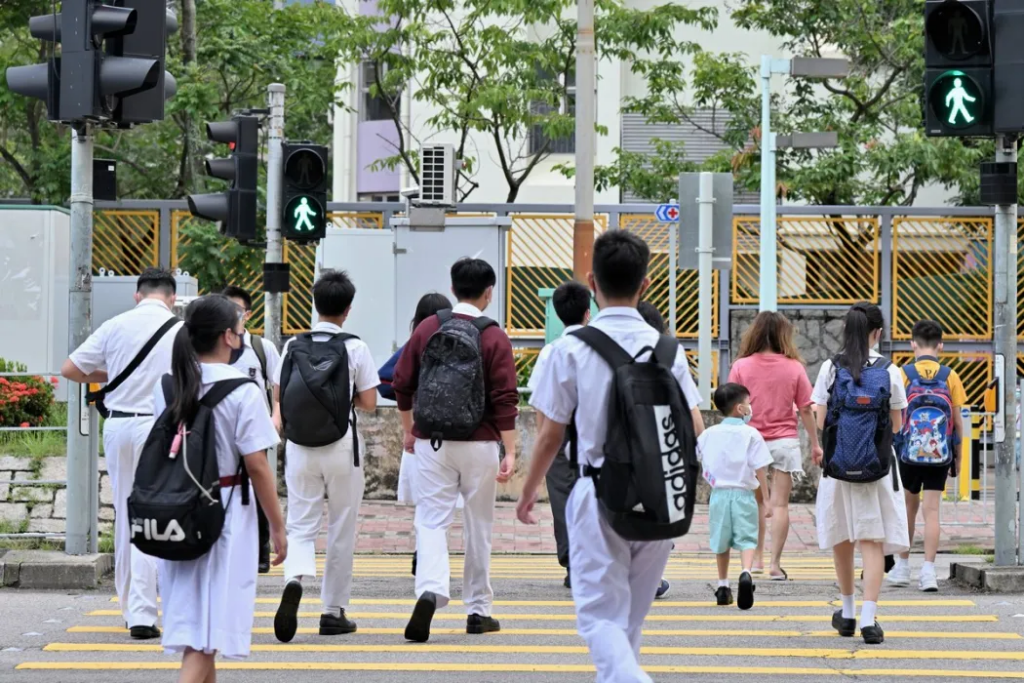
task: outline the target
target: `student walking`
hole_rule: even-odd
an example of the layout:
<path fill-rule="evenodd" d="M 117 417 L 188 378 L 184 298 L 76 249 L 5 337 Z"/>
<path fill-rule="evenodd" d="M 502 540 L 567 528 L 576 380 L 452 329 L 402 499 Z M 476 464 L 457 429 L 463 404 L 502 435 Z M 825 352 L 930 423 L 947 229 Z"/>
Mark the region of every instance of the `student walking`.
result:
<path fill-rule="evenodd" d="M 172 344 L 181 322 L 172 312 L 176 293 L 176 281 L 169 271 L 149 267 L 139 276 L 135 297 L 136 307 L 103 323 L 63 364 L 60 372 L 66 378 L 79 383 L 107 383 L 97 397 L 97 407 L 104 416 L 103 445 L 113 492 L 115 511 L 114 538 L 115 560 L 115 586 L 124 619 L 133 639 L 153 639 L 161 636 L 158 627 L 156 561 L 130 545 L 131 525 L 127 510 L 127 501 L 132 489 L 138 459 L 153 423 L 153 387 L 171 367 Z"/>
<path fill-rule="evenodd" d="M 567 502 L 572 489 L 579 477 L 578 467 L 574 468 L 570 462 L 570 455 L 567 449 L 570 439 L 568 434 L 559 452 L 545 476 L 545 480 L 551 508 L 559 564 L 567 570 L 563 585 L 571 589 L 571 575 L 568 534 L 565 514 Z M 574 331 L 586 325 L 590 321 L 591 293 L 585 286 L 575 281 L 569 281 L 558 286 L 553 292 L 552 303 L 556 314 L 564 327 L 562 338 L 542 348 L 534 365 L 528 384 L 531 393 L 535 391 L 545 370 L 554 344 L 559 342 Z M 542 413 L 537 413 L 538 429 L 545 418 Z"/>
<path fill-rule="evenodd" d="M 256 382 L 265 398 L 269 415 L 273 413 L 273 401 L 272 378 L 276 377 L 280 360 L 280 355 L 276 347 L 261 337 L 251 334 L 247 329 L 244 334 L 242 347 L 232 352 L 231 365 Z M 270 545 L 269 524 L 261 505 L 256 501 L 259 535 L 259 550 L 258 571 L 262 574 L 268 573 L 270 568 Z M 235 286 L 228 286 L 221 293 L 243 310 L 243 324 L 247 324 L 253 315 L 251 295 L 245 289 Z"/>
<path fill-rule="evenodd" d="M 740 550 L 742 570 L 739 579 L 738 608 L 748 610 L 753 606 L 755 586 L 750 572 L 757 544 L 758 508 L 753 492 L 759 489 L 764 496 L 768 494 L 767 469 L 773 460 L 764 439 L 758 431 L 749 425 L 752 415 L 750 391 L 737 383 L 726 383 L 717 389 L 714 395 L 715 405 L 724 417 L 723 422 L 707 429 L 698 439 L 698 453 L 702 461 L 704 477 L 712 488 L 709 510 L 710 546 L 717 556 L 718 584 L 715 594 L 718 606 L 732 605 L 733 599 L 728 576 L 731 549 Z M 773 512 L 770 508 L 766 514 L 771 517 Z"/>
<path fill-rule="evenodd" d="M 345 615 L 350 599 L 358 514 L 364 491 L 364 476 L 355 409 L 370 412 L 376 409 L 378 379 L 371 353 L 364 341 L 342 331 L 357 290 L 345 272 L 325 271 L 313 286 L 313 302 L 319 319 L 310 332 L 293 338 L 286 344 L 275 384 L 276 414 L 285 436 L 287 456 L 285 474 L 288 495 L 287 528 L 291 551 L 284 567 L 285 585 L 274 623 L 275 636 L 282 642 L 290 642 L 296 633 L 303 578 L 316 578 L 316 541 L 322 525 L 325 495 L 328 507 L 327 554 L 321 594 L 323 608 L 319 628 L 319 635 L 353 634 L 358 626 Z"/>
<path fill-rule="evenodd" d="M 770 496 L 764 497 L 758 492 L 759 523 L 757 548 L 754 557 L 753 572 L 759 573 L 764 571 L 763 554 L 765 539 L 767 510 L 771 510 L 771 558 L 769 578 L 774 581 L 785 581 L 789 578 L 780 561 L 789 532 L 789 505 L 794 476 L 803 475 L 802 455 L 797 426 L 798 414 L 806 430 L 814 459 L 821 459 L 821 454 L 811 401 L 811 387 L 803 361 L 795 345 L 793 325 L 780 312 L 760 312 L 742 337 L 739 357 L 730 369 L 729 381 L 744 385 L 750 389 L 753 416 L 749 421 L 750 426 L 758 430 L 765 440 L 773 459 L 769 469 L 771 488 Z"/>
<path fill-rule="evenodd" d="M 941 326 L 935 321 L 925 320 L 917 323 L 912 330 L 912 345 L 916 361 L 902 369 L 907 391 L 907 407 L 897 452 L 907 511 L 908 545 L 912 545 L 918 511 L 922 506 L 921 496 L 923 488 L 924 538 L 925 559 L 919 574 L 919 590 L 934 593 L 938 588 L 934 563 L 940 538 L 939 508 L 948 475 L 956 476 L 959 446 L 964 430 L 961 408 L 967 403 L 967 397 L 961 380 L 955 371 L 938 361 L 943 347 Z M 910 583 L 909 549 L 900 556 L 886 581 L 893 586 L 906 586 Z"/>
<path fill-rule="evenodd" d="M 883 643 L 884 633 L 876 618 L 878 597 L 884 574 L 884 555 L 908 551 L 909 543 L 905 504 L 898 492 L 899 479 L 892 446 L 892 434 L 902 429 L 902 411 L 907 405 L 902 372 L 874 350 L 885 326 L 880 308 L 872 304 L 854 304 L 845 317 L 841 353 L 822 364 L 812 395 L 818 426 L 823 428 L 823 470 L 816 501 L 817 531 L 821 549 L 832 548 L 843 607 L 834 613 L 832 623 L 841 636 L 854 636 L 857 627 L 854 598 L 854 551 L 859 546 L 863 562 L 863 599 L 860 627 L 865 644 Z"/>
<path fill-rule="evenodd" d="M 462 598 L 467 610 L 467 633 L 480 634 L 501 630 L 498 621 L 491 616 L 493 593 L 490 583 L 490 558 L 497 482 L 507 482 L 514 470 L 516 451 L 516 418 L 518 414 L 517 376 L 510 340 L 494 321 L 482 315 L 492 300 L 496 278 L 493 268 L 484 260 L 465 258 L 456 262 L 451 269 L 452 291 L 458 301 L 456 307 L 425 319 L 415 330 L 395 368 L 393 384 L 404 429 L 406 452 L 414 449 L 418 472 L 418 498 L 415 516 L 417 567 L 415 582 L 416 604 L 405 631 L 406 640 L 427 642 L 435 609 L 446 607 L 450 599 L 450 575 L 447 532 L 453 520 L 458 493 L 464 497 L 466 547 Z M 504 447 L 504 457 L 499 465 L 499 441 Z"/>
<path fill-rule="evenodd" d="M 572 586 L 579 632 L 588 645 L 599 683 L 651 682 L 638 663 L 643 622 L 651 606 L 671 549 L 670 535 L 682 535 L 678 526 L 687 526 L 698 470 L 695 435 L 703 431 L 698 395 L 682 348 L 671 338 L 661 336 L 643 320 L 636 306 L 650 283 L 647 272 L 651 252 L 643 240 L 626 231 L 608 231 L 594 242 L 593 271 L 587 278 L 601 311 L 588 325 L 554 346 L 530 403 L 545 417 L 534 445 L 530 469 L 516 513 L 522 523 L 537 523 L 532 514 L 539 486 L 564 441 L 566 426 L 575 421 L 581 478 L 572 490 L 567 506 Z M 650 425 L 651 432 L 643 431 L 644 443 L 637 443 L 624 423 L 612 420 L 612 407 L 621 407 L 627 384 L 617 382 L 616 375 L 632 378 L 640 372 L 657 378 L 655 390 L 630 407 L 636 424 Z M 629 477 L 616 478 L 626 464 L 605 454 L 657 461 L 671 473 L 649 468 L 653 479 L 642 483 Z M 634 513 L 635 503 L 622 498 L 614 502 L 616 513 L 610 512 L 608 494 L 617 491 L 639 493 L 641 486 L 645 492 L 657 490 L 661 506 Z M 654 532 L 655 520 L 666 520 L 668 533 L 654 533 L 655 541 L 626 540 L 640 530 Z M 596 487 L 595 479 L 607 476 L 623 486 Z M 616 373 L 606 357 L 617 358 Z M 666 485 L 674 492 L 666 502 Z"/>
<path fill-rule="evenodd" d="M 165 627 L 162 642 L 165 651 L 183 655 L 179 683 L 209 683 L 216 680 L 215 655 L 231 659 L 247 657 L 250 651 L 257 577 L 257 506 L 245 504 L 253 491 L 267 514 L 278 564 L 287 557 L 287 540 L 276 492 L 276 479 L 268 464 L 265 452 L 279 441 L 267 410 L 265 395 L 248 377 L 229 365 L 232 353 L 241 348 L 244 331 L 243 317 L 237 306 L 221 295 L 207 295 L 192 302 L 185 311 L 185 324 L 175 336 L 171 378 L 169 382 L 157 381 L 152 401 L 156 414 L 170 413 L 171 437 L 174 424 L 192 426 L 205 396 L 222 393 L 212 408 L 216 469 L 219 473 L 219 500 L 225 509 L 221 534 L 205 554 L 189 561 L 159 560 L 159 574 Z M 178 457 L 195 464 L 205 453 L 192 454 L 187 446 L 202 446 L 189 437 Z M 157 455 L 167 455 L 166 444 L 157 444 Z M 223 395 L 223 384 L 235 387 Z"/>

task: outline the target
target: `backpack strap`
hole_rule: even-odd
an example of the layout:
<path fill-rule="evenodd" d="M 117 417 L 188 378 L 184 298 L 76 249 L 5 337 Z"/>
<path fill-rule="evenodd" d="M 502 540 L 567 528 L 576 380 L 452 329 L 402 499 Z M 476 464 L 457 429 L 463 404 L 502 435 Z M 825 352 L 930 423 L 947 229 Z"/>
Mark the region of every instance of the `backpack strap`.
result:
<path fill-rule="evenodd" d="M 921 380 L 921 376 L 916 367 L 916 364 L 912 362 L 902 368 L 903 371 L 907 378 L 909 382 L 919 381 Z"/>
<path fill-rule="evenodd" d="M 652 353 L 652 359 L 665 368 L 670 370 L 674 366 L 678 351 L 679 345 L 677 340 L 668 335 L 661 335 Z"/>
<path fill-rule="evenodd" d="M 499 323 L 485 316 L 481 316 L 473 319 L 473 324 L 477 329 L 481 333 L 489 327 L 497 327 Z"/>
<path fill-rule="evenodd" d="M 945 365 L 940 365 L 939 370 L 934 379 L 941 382 L 947 382 L 950 375 L 952 371 L 950 367 Z"/>
<path fill-rule="evenodd" d="M 443 309 L 436 314 L 440 324 L 442 325 L 452 319 L 453 315 L 452 309 Z"/>
<path fill-rule="evenodd" d="M 170 374 L 164 374 L 161 379 L 161 386 L 165 403 L 165 406 L 169 406 L 173 401 L 173 376 Z"/>
<path fill-rule="evenodd" d="M 209 409 L 213 409 L 230 394 L 243 385 L 251 383 L 256 384 L 251 378 L 237 378 L 235 379 L 221 380 L 214 383 L 209 391 L 200 399 L 200 403 Z"/>
<path fill-rule="evenodd" d="M 253 350 L 260 364 L 261 370 L 261 374 L 266 384 L 269 381 L 267 369 L 267 357 L 263 338 L 257 335 L 250 334 L 250 338 Z"/>
<path fill-rule="evenodd" d="M 589 346 L 599 355 L 614 369 L 633 362 L 633 358 L 618 344 L 605 333 L 593 326 L 586 326 L 570 333 L 581 340 Z"/>
<path fill-rule="evenodd" d="M 175 315 L 166 320 L 146 342 L 125 368 L 112 380 L 96 392 L 87 392 L 86 401 L 91 404 L 100 401 L 121 386 L 138 368 L 145 360 L 156 345 L 169 330 L 181 322 Z"/>

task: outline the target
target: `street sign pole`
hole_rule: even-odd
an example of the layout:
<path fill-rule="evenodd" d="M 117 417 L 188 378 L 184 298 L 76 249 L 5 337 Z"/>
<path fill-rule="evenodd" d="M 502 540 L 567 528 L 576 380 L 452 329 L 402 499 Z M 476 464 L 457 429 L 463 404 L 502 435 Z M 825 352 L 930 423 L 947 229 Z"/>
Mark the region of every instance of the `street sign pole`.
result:
<path fill-rule="evenodd" d="M 659 205 L 655 211 L 655 218 L 662 223 L 668 224 L 669 228 L 668 278 L 669 284 L 669 315 L 668 328 L 671 334 L 675 335 L 677 330 L 677 276 L 678 262 L 677 233 L 680 216 L 680 208 L 676 199 L 672 199 L 668 203 Z"/>
<path fill-rule="evenodd" d="M 698 200 L 699 206 L 698 269 L 698 357 L 698 388 L 702 401 L 701 408 L 707 410 L 711 408 L 712 348 L 713 301 L 712 292 L 712 260 L 714 251 L 712 239 L 713 215 L 715 200 L 713 186 L 713 173 L 703 171 L 700 175 Z"/>
<path fill-rule="evenodd" d="M 268 104 L 270 111 L 268 141 L 268 159 L 266 205 L 266 238 L 267 242 L 265 260 L 265 264 L 279 264 L 283 262 L 283 244 L 281 228 L 281 212 L 283 169 L 282 145 L 284 126 L 284 110 L 285 88 L 284 84 L 274 83 L 268 86 Z M 265 295 L 264 309 L 265 313 L 264 336 L 280 351 L 282 338 L 282 293 L 267 291 Z"/>

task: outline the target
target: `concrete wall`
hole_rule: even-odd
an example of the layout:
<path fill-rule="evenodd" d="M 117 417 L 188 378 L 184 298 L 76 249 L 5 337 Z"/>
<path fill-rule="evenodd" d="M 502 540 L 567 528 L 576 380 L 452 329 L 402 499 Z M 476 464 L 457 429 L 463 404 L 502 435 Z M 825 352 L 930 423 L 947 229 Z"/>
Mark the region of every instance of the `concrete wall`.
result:
<path fill-rule="evenodd" d="M 814 310 L 810 309 L 788 310 L 783 312 L 796 328 L 796 343 L 806 364 L 810 381 L 813 385 L 823 362 L 837 353 L 841 348 L 843 324 L 843 318 L 847 312 L 845 308 L 840 310 Z M 757 310 L 733 310 L 730 315 L 730 349 L 732 358 L 737 358 L 739 354 L 741 337 L 743 333 L 757 315 Z"/>

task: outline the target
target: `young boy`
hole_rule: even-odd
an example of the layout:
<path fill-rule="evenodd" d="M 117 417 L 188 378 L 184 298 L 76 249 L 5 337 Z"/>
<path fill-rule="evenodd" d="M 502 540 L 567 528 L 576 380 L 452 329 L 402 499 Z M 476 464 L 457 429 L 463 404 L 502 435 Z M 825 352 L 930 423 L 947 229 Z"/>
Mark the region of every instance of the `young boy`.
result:
<path fill-rule="evenodd" d="M 650 683 L 652 679 L 638 664 L 643 623 L 657 591 L 672 545 L 671 540 L 630 542 L 616 533 L 600 511 L 593 474 L 603 466 L 607 429 L 607 409 L 613 382 L 612 367 L 582 339 L 571 336 L 552 346 L 550 358 L 530 402 L 545 418 L 535 441 L 530 468 L 517 509 L 518 520 L 531 525 L 537 521 L 532 515 L 540 484 L 563 443 L 567 425 L 575 419 L 579 464 L 589 476 L 582 476 L 572 490 L 566 512 L 572 570 L 572 589 L 579 633 L 587 643 L 597 674 L 598 683 Z M 594 241 L 593 272 L 588 275 L 588 284 L 595 293 L 600 312 L 590 323 L 632 356 L 656 346 L 660 335 L 641 318 L 636 306 L 650 283 L 647 273 L 651 253 L 645 241 L 628 231 L 610 230 Z M 685 397 L 696 435 L 703 431 L 699 395 L 691 377 L 682 347 L 678 348 L 672 371 Z"/>
<path fill-rule="evenodd" d="M 938 588 L 934 564 L 940 538 L 939 507 L 948 474 L 954 474 L 959 453 L 957 447 L 964 430 L 961 409 L 967 402 L 966 392 L 956 372 L 939 363 L 938 357 L 943 348 L 941 326 L 936 321 L 926 320 L 916 323 L 912 331 L 912 346 L 917 360 L 903 370 L 909 405 L 904 419 L 903 448 L 912 448 L 914 458 L 931 457 L 951 460 L 949 467 L 905 462 L 899 448 L 897 455 L 906 504 L 910 542 L 912 546 L 916 519 L 923 489 L 925 533 L 924 543 L 925 559 L 920 571 L 919 584 L 920 591 L 935 592 Z M 948 398 L 950 414 L 946 415 L 944 410 L 931 407 L 916 408 L 918 403 L 915 399 L 917 383 L 923 379 L 931 385 L 920 388 L 941 395 L 943 405 Z M 886 578 L 892 586 L 907 586 L 910 581 L 909 551 L 901 554 L 895 566 Z M 952 426 L 952 435 L 948 429 L 947 419 Z"/>
<path fill-rule="evenodd" d="M 312 295 L 319 320 L 310 333 L 288 340 L 275 379 L 274 423 L 287 437 L 286 481 L 288 494 L 287 531 L 289 550 L 284 566 L 285 588 L 274 622 L 275 636 L 282 642 L 290 642 L 296 633 L 303 577 L 316 578 L 316 541 L 322 524 L 325 493 L 328 507 L 327 554 L 321 594 L 323 607 L 319 635 L 353 634 L 358 626 L 344 614 L 350 598 L 358 513 L 365 487 L 353 407 L 368 412 L 375 411 L 379 381 L 374 361 L 367 345 L 356 337 L 341 333 L 357 290 L 345 272 L 325 271 L 313 286 Z M 339 386 L 323 386 L 334 381 Z"/>
<path fill-rule="evenodd" d="M 713 401 L 724 418 L 723 422 L 708 429 L 698 439 L 698 453 L 702 460 L 704 477 L 712 487 L 709 516 L 711 550 L 717 554 L 718 584 L 715 594 L 718 606 L 727 606 L 733 602 L 728 576 L 731 547 L 741 551 L 742 570 L 739 580 L 738 608 L 748 611 L 754 604 L 754 587 L 751 571 L 758 538 L 758 508 L 754 492 L 759 486 L 764 499 L 768 500 L 767 467 L 774 461 L 764 440 L 757 430 L 747 425 L 752 414 L 749 392 L 743 385 L 728 382 L 717 389 Z M 766 516 L 771 517 L 771 507 L 766 510 Z"/>

